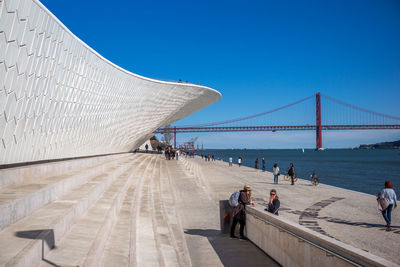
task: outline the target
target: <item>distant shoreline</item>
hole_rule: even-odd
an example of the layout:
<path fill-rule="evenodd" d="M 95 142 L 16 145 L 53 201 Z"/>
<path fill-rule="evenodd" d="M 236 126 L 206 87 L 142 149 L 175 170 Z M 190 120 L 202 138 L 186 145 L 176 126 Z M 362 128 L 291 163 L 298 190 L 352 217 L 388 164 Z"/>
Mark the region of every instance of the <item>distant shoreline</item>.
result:
<path fill-rule="evenodd" d="M 400 140 L 396 141 L 390 142 L 384 142 L 373 144 L 363 144 L 359 146 L 359 149 L 400 149 Z"/>

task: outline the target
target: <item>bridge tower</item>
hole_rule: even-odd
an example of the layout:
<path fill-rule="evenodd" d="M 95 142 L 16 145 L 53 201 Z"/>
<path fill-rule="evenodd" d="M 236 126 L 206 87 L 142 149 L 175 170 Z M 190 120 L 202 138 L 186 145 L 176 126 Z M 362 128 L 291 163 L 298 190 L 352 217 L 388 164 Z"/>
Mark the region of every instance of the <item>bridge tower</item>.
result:
<path fill-rule="evenodd" d="M 321 101 L 320 94 L 319 91 L 316 95 L 316 149 L 321 149 L 322 147 L 322 135 L 321 116 Z"/>

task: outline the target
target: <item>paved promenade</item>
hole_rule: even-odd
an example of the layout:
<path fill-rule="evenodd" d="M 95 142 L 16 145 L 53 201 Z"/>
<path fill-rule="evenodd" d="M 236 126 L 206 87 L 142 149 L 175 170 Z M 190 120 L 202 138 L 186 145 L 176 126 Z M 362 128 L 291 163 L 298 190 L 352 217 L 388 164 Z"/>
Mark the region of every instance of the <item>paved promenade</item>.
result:
<path fill-rule="evenodd" d="M 377 210 L 374 196 L 324 185 L 314 187 L 307 181 L 299 180 L 295 186 L 283 181 L 274 186 L 272 174 L 245 167 L 232 166 L 220 161 L 204 162 L 199 158 L 193 159 L 167 160 L 161 155 L 128 153 L 108 156 L 49 163 L 3 170 L 0 174 L 0 266 L 190 266 L 278 266 L 278 264 L 252 243 L 229 239 L 227 235 L 220 235 L 219 212 L 219 200 L 228 199 L 231 193 L 248 183 L 253 189 L 253 199 L 262 211 L 271 188 L 277 189 L 281 202 L 280 216 L 328 236 L 399 264 L 400 218 L 398 210 L 393 210 L 393 232 L 385 232 L 383 220 Z"/>
<path fill-rule="evenodd" d="M 400 250 L 400 213 L 398 209 L 394 209 L 392 216 L 393 231 L 385 232 L 385 223 L 377 207 L 375 196 L 321 184 L 316 187 L 312 185 L 309 180 L 298 180 L 296 184 L 292 186 L 280 176 L 279 185 L 273 184 L 273 175 L 269 172 L 264 172 L 247 167 L 239 167 L 235 165 L 229 168 L 228 163 L 220 161 L 206 162 L 197 157 L 196 159 L 187 159 L 187 161 L 193 161 L 201 167 L 203 182 L 209 190 L 214 200 L 227 199 L 234 190 L 241 189 L 245 183 L 253 187 L 252 196 L 257 205 L 266 205 L 269 195 L 269 190 L 273 188 L 277 190 L 281 202 L 280 215 L 313 230 L 338 240 L 400 264 L 400 258 L 398 254 Z M 377 192 L 381 189 L 377 188 Z"/>
<path fill-rule="evenodd" d="M 165 162 L 167 167 L 168 174 L 171 178 L 171 183 L 176 200 L 175 207 L 181 220 L 187 246 L 193 266 L 278 266 L 278 264 L 271 259 L 265 254 L 251 243 L 237 240 L 232 240 L 227 236 L 220 235 L 219 212 L 219 208 L 217 199 L 213 199 L 202 182 L 199 177 L 189 174 L 182 161 L 171 160 Z"/>

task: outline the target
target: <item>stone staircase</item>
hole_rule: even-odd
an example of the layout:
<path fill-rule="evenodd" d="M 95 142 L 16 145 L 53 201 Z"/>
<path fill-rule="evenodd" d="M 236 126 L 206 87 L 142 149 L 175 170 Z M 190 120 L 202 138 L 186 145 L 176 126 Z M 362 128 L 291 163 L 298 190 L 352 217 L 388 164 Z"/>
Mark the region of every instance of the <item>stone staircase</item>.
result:
<path fill-rule="evenodd" d="M 171 185 L 167 163 L 160 155 L 136 154 L 121 154 L 117 155 L 42 164 L 3 170 L 0 173 L 0 228 L 0 266 L 191 266 L 191 261 L 176 206 L 175 190 Z M 12 180 L 13 175 L 18 178 Z"/>

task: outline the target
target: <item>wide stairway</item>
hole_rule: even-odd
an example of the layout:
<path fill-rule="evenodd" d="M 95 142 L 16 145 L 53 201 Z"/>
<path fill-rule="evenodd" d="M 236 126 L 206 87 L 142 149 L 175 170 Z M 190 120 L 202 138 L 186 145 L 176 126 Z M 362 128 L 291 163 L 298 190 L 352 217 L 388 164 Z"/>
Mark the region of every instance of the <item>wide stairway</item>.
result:
<path fill-rule="evenodd" d="M 230 265 L 221 255 L 230 255 L 217 250 L 225 247 L 229 239 L 218 238 L 218 208 L 215 203 L 199 184 L 195 177 L 188 172 L 181 161 L 167 161 L 160 155 L 126 153 L 116 155 L 57 162 L 0 170 L 0 266 L 199 266 L 211 264 L 215 266 Z M 248 251 L 251 243 L 243 242 L 241 251 Z M 256 249 L 256 255 L 266 256 Z"/>

